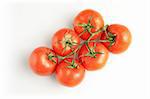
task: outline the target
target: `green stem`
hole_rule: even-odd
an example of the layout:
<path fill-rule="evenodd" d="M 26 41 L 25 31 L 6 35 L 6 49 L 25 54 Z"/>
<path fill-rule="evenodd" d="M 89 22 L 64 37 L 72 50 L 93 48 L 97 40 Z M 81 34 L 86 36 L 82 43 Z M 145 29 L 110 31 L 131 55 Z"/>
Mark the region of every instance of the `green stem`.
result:
<path fill-rule="evenodd" d="M 106 38 L 109 38 L 109 35 L 107 33 L 107 29 L 109 25 L 108 24 L 104 26 L 103 29 L 104 32 L 106 36 Z"/>
<path fill-rule="evenodd" d="M 109 40 L 90 40 L 92 41 L 88 41 L 91 42 L 109 42 Z"/>
<path fill-rule="evenodd" d="M 84 43 L 85 42 L 82 43 L 75 49 L 70 53 L 68 55 L 64 56 L 60 56 L 58 55 L 60 59 L 64 59 L 69 57 L 74 54 L 75 54 L 76 51 L 81 48 L 81 47 Z"/>
<path fill-rule="evenodd" d="M 87 29 L 87 30 L 90 34 L 91 35 L 92 35 L 91 28 Z"/>
<path fill-rule="evenodd" d="M 48 55 L 48 59 L 55 63 L 56 65 L 56 62 L 53 58 L 57 57 L 51 53 Z"/>
<path fill-rule="evenodd" d="M 90 52 L 91 50 L 88 44 L 90 42 L 109 42 L 109 40 L 91 40 L 92 37 L 98 33 L 102 31 L 101 29 L 91 34 L 89 38 L 78 46 L 77 48 L 72 51 L 72 52 L 65 56 L 61 56 L 57 55 L 59 59 L 64 60 L 62 59 L 68 58 L 72 55 L 76 53 L 76 51 L 80 49 L 83 44 L 87 44 L 86 45 L 88 48 Z"/>
<path fill-rule="evenodd" d="M 85 29 L 83 32 L 82 32 L 78 35 L 79 37 L 83 35 L 86 31 Z"/>
<path fill-rule="evenodd" d="M 85 43 L 89 51 L 91 52 L 91 50 L 88 44 L 88 42 Z"/>
<path fill-rule="evenodd" d="M 91 34 L 91 35 L 87 40 L 86 42 L 89 42 L 90 40 L 95 34 Z"/>
<path fill-rule="evenodd" d="M 64 59 L 63 56 L 61 56 L 57 55 L 57 58 L 63 60 Z"/>
<path fill-rule="evenodd" d="M 98 30 L 95 32 L 91 32 L 91 29 L 95 27 L 93 25 L 92 27 L 90 20 L 91 22 L 92 17 L 92 15 L 89 19 L 88 23 L 86 24 L 79 24 L 80 27 L 81 25 L 84 29 L 84 31 L 83 32 L 79 34 L 79 37 L 83 35 L 86 31 L 89 32 L 90 36 L 87 40 L 80 44 L 76 49 L 72 50 L 72 52 L 65 56 L 61 56 L 57 55 L 58 58 L 62 60 L 63 59 L 68 58 L 72 55 L 74 54 L 74 58 L 75 60 L 76 52 L 76 51 L 80 49 L 83 44 L 86 44 L 87 47 L 90 52 L 92 52 L 92 48 L 91 50 L 88 44 L 90 43 L 88 42 L 110 42 L 110 40 L 108 40 L 109 36 L 107 33 L 107 31 L 108 25 L 106 25 L 102 28 Z M 107 40 L 91 40 L 93 36 L 94 36 L 99 33 L 101 32 L 106 34 L 106 36 Z"/>

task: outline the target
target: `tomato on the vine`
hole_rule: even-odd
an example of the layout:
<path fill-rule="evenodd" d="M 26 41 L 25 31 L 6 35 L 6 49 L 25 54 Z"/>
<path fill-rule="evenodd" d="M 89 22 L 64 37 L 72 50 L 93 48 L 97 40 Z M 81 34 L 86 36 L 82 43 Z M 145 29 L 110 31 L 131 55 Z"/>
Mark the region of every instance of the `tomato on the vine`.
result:
<path fill-rule="evenodd" d="M 54 71 L 58 62 L 58 60 L 55 53 L 53 52 L 54 51 L 46 47 L 40 47 L 38 48 L 37 48 L 34 50 L 29 58 L 29 63 L 32 70 L 36 73 L 40 75 L 51 75 Z"/>
<path fill-rule="evenodd" d="M 101 40 L 108 40 L 108 42 L 103 42 L 104 46 L 111 52 L 117 54 L 121 53 L 128 49 L 129 46 L 131 42 L 132 36 L 131 38 L 131 34 L 127 27 L 124 26 L 119 24 L 113 24 L 109 26 L 108 27 L 105 32 L 105 34 L 104 32 L 101 36 Z"/>
<path fill-rule="evenodd" d="M 78 61 L 71 58 L 67 58 L 63 60 L 57 65 L 56 72 L 56 78 L 61 84 L 65 86 L 72 87 L 78 85 L 83 79 L 85 74 L 85 70 L 84 68 Z"/>
<path fill-rule="evenodd" d="M 104 24 L 103 18 L 102 18 L 101 14 L 96 11 L 95 11 L 91 9 L 87 9 L 82 11 L 75 17 L 75 18 L 73 23 L 75 32 L 84 40 L 87 40 L 90 36 L 91 34 L 95 32 L 98 32 L 96 35 L 95 35 L 90 39 L 92 40 L 97 38 L 102 34 L 98 31 L 103 28 Z"/>
<path fill-rule="evenodd" d="M 80 42 L 80 39 L 76 33 L 71 29 L 67 28 L 63 28 L 63 29 L 58 30 L 54 35 L 52 39 L 52 46 L 54 50 L 58 55 L 63 56 L 64 56 L 70 53 L 71 51 L 72 53 L 72 50 L 76 49 Z"/>
<path fill-rule="evenodd" d="M 55 76 L 59 83 L 60 83 L 65 86 L 72 87 L 73 87 L 81 83 L 81 82 L 84 78 L 85 74 L 85 70 L 92 71 L 97 70 L 103 68 L 107 61 L 109 56 L 109 51 L 116 54 L 121 53 L 128 49 L 129 46 L 131 42 L 132 37 L 130 32 L 127 27 L 124 26 L 119 24 L 105 25 L 104 27 L 104 22 L 103 18 L 100 13 L 94 10 L 90 9 L 86 9 L 86 10 L 81 11 L 75 18 L 73 22 L 73 29 L 65 28 L 63 28 L 57 31 L 54 35 L 52 39 L 52 46 L 53 50 L 49 48 L 45 47 L 40 47 L 35 49 L 32 53 L 29 58 L 29 63 L 32 70 L 39 75 L 45 76 L 50 75 L 54 72 L 57 74 Z"/>
<path fill-rule="evenodd" d="M 109 56 L 109 52 L 108 51 L 101 43 L 94 42 L 90 42 L 85 44 L 81 47 L 81 48 L 79 52 L 79 59 L 82 64 L 85 68 L 85 69 L 90 70 L 96 70 L 102 68 L 106 63 Z"/>

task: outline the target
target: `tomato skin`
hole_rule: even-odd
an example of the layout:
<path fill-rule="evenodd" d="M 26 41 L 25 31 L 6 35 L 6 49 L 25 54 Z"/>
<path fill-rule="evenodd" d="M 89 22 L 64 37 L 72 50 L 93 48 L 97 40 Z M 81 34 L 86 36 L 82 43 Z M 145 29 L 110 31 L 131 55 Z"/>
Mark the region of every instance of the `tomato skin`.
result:
<path fill-rule="evenodd" d="M 100 29 L 103 28 L 104 24 L 104 22 L 102 16 L 98 12 L 91 9 L 87 9 L 82 11 L 75 17 L 73 24 L 75 32 L 79 35 L 80 34 L 84 31 L 84 29 L 81 25 L 80 27 L 79 24 L 85 24 L 86 23 L 87 24 L 90 17 L 92 17 L 91 22 L 91 24 L 95 27 L 91 29 L 91 32 L 95 32 Z M 90 37 L 90 33 L 86 31 L 83 35 L 79 36 L 84 40 L 86 40 Z M 99 33 L 97 34 L 90 39 L 92 40 L 98 38 L 101 34 L 102 33 Z"/>
<path fill-rule="evenodd" d="M 123 52 L 127 50 L 131 42 L 132 36 L 131 38 L 131 34 L 127 27 L 124 26 L 119 24 L 113 24 L 109 26 L 108 25 L 107 31 L 111 33 L 116 35 L 114 46 L 113 44 L 109 49 L 108 47 L 110 43 L 108 42 L 103 43 L 106 48 L 108 48 L 109 51 L 115 54 L 118 54 Z M 106 35 L 103 33 L 101 37 L 102 40 L 106 39 Z"/>
<path fill-rule="evenodd" d="M 103 45 L 104 44 L 98 43 L 96 43 L 96 46 L 95 51 L 97 52 L 101 52 L 104 54 L 96 54 L 96 58 L 88 56 L 84 56 L 82 55 L 86 55 L 89 51 L 86 45 L 84 44 L 81 48 L 79 52 L 79 59 L 82 64 L 85 68 L 87 70 L 92 71 L 100 69 L 105 65 L 107 61 L 109 56 L 109 52 L 108 51 Z M 92 42 L 88 43 L 88 44 L 90 48 L 94 47 L 95 42 L 94 44 L 94 42 Z"/>
<path fill-rule="evenodd" d="M 54 49 L 55 53 L 56 53 L 61 56 L 64 56 L 70 53 L 71 51 L 72 53 L 72 50 L 77 48 L 78 44 L 80 43 L 80 39 L 76 33 L 71 29 L 67 28 L 63 28 L 63 29 L 58 30 L 54 35 L 52 39 L 52 48 Z M 65 44 L 67 43 L 63 43 L 67 41 L 66 40 L 70 40 L 71 42 L 75 42 L 76 44 L 71 47 L 73 48 L 71 48 L 68 46 L 67 46 L 65 51 L 63 51 L 65 48 Z M 71 37 L 72 37 L 72 39 L 68 39 Z"/>
<path fill-rule="evenodd" d="M 57 63 L 55 63 L 48 59 L 48 56 L 50 53 L 54 55 L 56 54 L 53 52 L 54 51 L 46 47 L 39 47 L 35 49 L 32 53 L 29 58 L 29 63 L 32 70 L 37 74 L 42 76 L 51 75 L 54 71 L 58 62 L 58 59 L 57 58 L 53 58 L 53 60 Z"/>
<path fill-rule="evenodd" d="M 76 64 L 78 64 L 78 68 L 70 68 L 66 67 L 69 65 L 64 61 L 66 60 L 70 62 L 72 61 L 72 58 L 68 58 L 63 60 L 57 65 L 56 72 L 56 78 L 62 85 L 70 87 L 73 87 L 79 84 L 83 79 L 85 74 L 85 70 L 83 66 L 76 60 L 75 61 Z"/>

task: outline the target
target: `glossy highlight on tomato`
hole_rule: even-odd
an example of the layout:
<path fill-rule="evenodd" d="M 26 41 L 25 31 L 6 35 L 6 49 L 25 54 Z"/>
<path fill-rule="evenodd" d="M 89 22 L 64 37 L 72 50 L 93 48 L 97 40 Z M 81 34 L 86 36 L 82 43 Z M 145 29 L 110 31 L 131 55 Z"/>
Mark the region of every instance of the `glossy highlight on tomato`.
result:
<path fill-rule="evenodd" d="M 52 39 L 52 48 L 54 49 L 55 53 L 56 53 L 61 56 L 64 56 L 70 53 L 71 51 L 72 53 L 72 50 L 76 49 L 80 42 L 80 39 L 76 33 L 71 29 L 67 28 L 63 28 L 63 29 L 58 30 L 54 35 Z"/>
<path fill-rule="evenodd" d="M 44 76 L 49 75 L 51 75 L 55 70 L 56 66 L 58 62 L 58 59 L 55 57 L 56 55 L 53 50 L 50 49 L 46 47 L 39 47 L 35 49 L 31 54 L 29 58 L 29 63 L 31 68 L 36 74 Z"/>
<path fill-rule="evenodd" d="M 95 43 L 91 42 L 86 45 L 85 43 L 83 46 L 82 46 L 79 52 L 79 56 L 78 56 L 80 61 L 85 68 L 86 69 L 91 71 L 93 70 L 97 70 L 101 68 L 105 65 L 107 61 L 109 56 L 109 52 L 108 51 L 101 43 L 96 43 L 98 42 Z"/>
<path fill-rule="evenodd" d="M 106 33 L 103 33 L 101 37 L 101 40 L 107 40 L 107 39 L 111 41 L 109 42 L 105 42 L 103 43 L 106 48 L 108 48 L 109 51 L 113 53 L 118 54 L 123 52 L 127 50 L 131 42 L 132 37 L 130 31 L 129 32 L 128 28 L 123 25 L 117 24 L 111 24 L 113 25 L 109 25 L 106 32 L 107 32 L 107 36 Z M 108 39 L 107 37 L 108 34 Z M 112 44 L 111 42 L 112 39 Z"/>
<path fill-rule="evenodd" d="M 109 57 L 109 52 L 111 52 L 115 54 L 118 54 L 123 52 L 127 50 L 131 42 L 132 37 L 131 33 L 127 27 L 123 25 L 119 24 L 104 25 L 104 21 L 103 18 L 100 13 L 94 10 L 90 9 L 86 9 L 77 14 L 78 15 L 74 18 L 73 25 L 73 29 L 69 28 L 62 28 L 57 31 L 56 32 L 52 38 L 52 49 L 51 49 L 47 47 L 39 47 L 35 49 L 34 49 L 29 58 L 29 64 L 31 69 L 37 74 L 43 76 L 49 76 L 53 73 L 55 73 L 55 77 L 58 82 L 63 85 L 69 87 L 73 87 L 79 85 L 83 80 L 84 79 L 86 70 L 89 71 L 93 71 L 98 70 L 104 67 L 106 64 Z"/>
<path fill-rule="evenodd" d="M 79 84 L 83 79 L 85 74 L 85 70 L 83 66 L 77 61 L 79 60 L 75 60 L 71 58 L 68 58 L 63 60 L 57 65 L 56 74 L 56 78 L 62 85 L 70 87 L 73 87 Z"/>
<path fill-rule="evenodd" d="M 94 10 L 90 9 L 88 9 L 81 11 L 75 18 L 73 24 L 75 32 L 84 40 L 87 40 L 90 36 L 90 32 L 91 34 L 97 31 L 102 28 L 103 28 L 104 24 L 103 18 L 102 18 L 101 14 Z M 91 40 L 98 38 L 101 34 L 100 31 L 99 33 L 92 37 Z"/>

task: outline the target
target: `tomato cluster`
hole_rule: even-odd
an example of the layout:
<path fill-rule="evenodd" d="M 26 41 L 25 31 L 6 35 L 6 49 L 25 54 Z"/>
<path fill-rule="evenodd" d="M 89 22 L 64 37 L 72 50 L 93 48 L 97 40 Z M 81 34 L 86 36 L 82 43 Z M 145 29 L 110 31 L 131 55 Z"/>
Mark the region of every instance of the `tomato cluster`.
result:
<path fill-rule="evenodd" d="M 87 9 L 82 11 L 75 17 L 73 24 L 74 29 L 64 28 L 57 31 L 54 35 L 52 39 L 52 49 L 51 49 L 47 47 L 40 47 L 35 49 L 32 53 L 29 59 L 29 62 L 30 66 L 35 73 L 45 76 L 50 75 L 54 72 L 56 73 L 56 79 L 62 84 L 66 86 L 72 87 L 78 85 L 83 79 L 85 75 L 85 70 L 92 71 L 97 70 L 101 68 L 105 65 L 107 61 L 109 56 L 109 52 L 111 52 L 115 54 L 118 54 L 124 52 L 129 46 L 131 42 L 131 34 L 127 27 L 124 26 L 119 24 L 104 25 L 104 21 L 100 13 L 91 9 Z"/>

